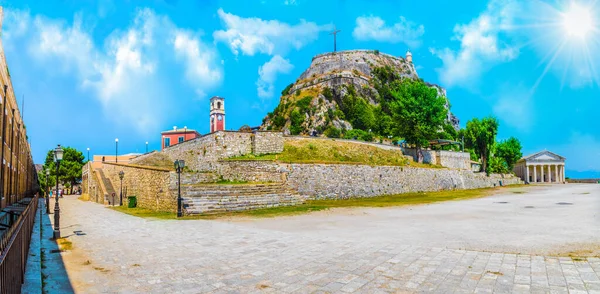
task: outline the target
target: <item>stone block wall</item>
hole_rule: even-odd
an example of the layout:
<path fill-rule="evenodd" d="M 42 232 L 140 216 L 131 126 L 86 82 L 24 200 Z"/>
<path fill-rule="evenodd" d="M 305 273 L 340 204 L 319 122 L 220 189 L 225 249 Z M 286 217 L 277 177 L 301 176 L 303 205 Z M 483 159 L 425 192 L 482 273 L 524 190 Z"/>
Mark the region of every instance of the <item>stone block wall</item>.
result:
<path fill-rule="evenodd" d="M 177 207 L 176 190 L 174 189 L 173 178 L 176 180 L 176 173 L 165 169 L 149 167 L 126 165 L 128 164 L 106 163 L 103 164 L 103 171 L 105 175 L 111 182 L 115 189 L 118 198 L 119 195 L 120 181 L 118 173 L 122 171 L 125 173 L 122 186 L 127 188 L 127 196 L 137 196 L 137 203 L 138 207 L 150 209 L 158 211 L 168 211 L 175 212 Z M 126 203 L 125 193 L 123 202 Z"/>
<path fill-rule="evenodd" d="M 471 169 L 470 160 L 470 154 L 466 152 L 462 152 L 439 150 L 422 150 L 423 158 L 423 162 L 425 163 L 443 166 L 443 167 L 461 169 Z M 417 154 L 416 149 L 412 148 L 402 148 L 403 154 L 411 156 L 416 163 L 417 160 Z"/>
<path fill-rule="evenodd" d="M 283 152 L 284 145 L 284 141 L 283 132 L 278 132 L 263 131 L 259 132 L 254 132 L 252 139 L 252 153 L 256 155 L 269 154 L 279 153 Z"/>
<path fill-rule="evenodd" d="M 499 186 L 501 180 L 503 185 L 509 185 L 521 183 L 520 179 L 511 175 L 493 175 L 487 176 L 481 173 L 473 173 L 469 170 L 447 169 L 436 169 L 386 166 L 349 165 L 331 164 L 286 164 L 285 168 L 289 171 L 287 175 L 287 182 L 289 186 L 304 195 L 312 196 L 317 199 L 340 199 L 362 197 L 367 197 L 414 192 L 422 192 L 461 189 L 471 189 Z"/>
<path fill-rule="evenodd" d="M 464 169 L 467 170 L 471 169 L 470 160 L 470 154 L 466 152 L 462 152 L 448 151 L 441 150 L 436 152 L 436 156 L 438 164 L 439 165 L 450 168 Z"/>
<path fill-rule="evenodd" d="M 217 172 L 224 180 L 253 182 L 285 182 L 285 170 L 281 165 L 271 161 L 221 161 L 218 167 Z"/>
<path fill-rule="evenodd" d="M 437 154 L 436 151 L 432 150 L 427 150 L 423 149 L 421 150 L 423 157 L 423 163 L 434 164 L 438 164 Z M 403 154 L 413 157 L 413 161 L 417 162 L 418 161 L 417 154 L 417 150 L 413 148 L 401 148 Z"/>
<path fill-rule="evenodd" d="M 184 159 L 189 170 L 202 172 L 207 171 L 213 171 L 217 169 L 218 165 L 217 161 L 226 158 L 245 155 L 251 153 L 259 155 L 262 154 L 279 153 L 283 151 L 284 140 L 282 132 L 256 132 L 252 133 L 227 131 L 218 131 L 220 132 L 211 133 L 199 138 L 192 140 L 164 149 L 161 153 L 166 155 L 173 161 L 177 159 Z"/>
<path fill-rule="evenodd" d="M 171 158 L 172 160 L 181 159 L 185 160 L 187 168 L 193 171 L 214 171 L 218 160 L 225 158 L 244 155 L 248 154 L 252 152 L 252 133 L 224 131 L 219 132 L 211 133 L 199 138 L 175 145 L 169 148 L 165 148 L 162 152 Z"/>

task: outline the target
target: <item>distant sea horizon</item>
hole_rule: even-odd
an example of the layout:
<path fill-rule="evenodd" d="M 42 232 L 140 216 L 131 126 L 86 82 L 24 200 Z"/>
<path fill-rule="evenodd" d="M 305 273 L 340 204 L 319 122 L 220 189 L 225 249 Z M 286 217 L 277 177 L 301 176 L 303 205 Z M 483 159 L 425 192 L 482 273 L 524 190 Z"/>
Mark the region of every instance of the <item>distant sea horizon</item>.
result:
<path fill-rule="evenodd" d="M 600 171 L 580 171 L 566 170 L 566 177 L 568 177 L 572 179 L 600 179 Z"/>

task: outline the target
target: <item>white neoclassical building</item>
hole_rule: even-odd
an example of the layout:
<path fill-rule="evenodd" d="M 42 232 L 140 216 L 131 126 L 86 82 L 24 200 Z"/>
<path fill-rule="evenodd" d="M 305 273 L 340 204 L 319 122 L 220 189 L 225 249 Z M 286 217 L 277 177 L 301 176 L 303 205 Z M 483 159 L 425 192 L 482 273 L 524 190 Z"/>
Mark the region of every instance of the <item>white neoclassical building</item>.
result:
<path fill-rule="evenodd" d="M 526 182 L 533 183 L 539 182 L 558 183 L 565 183 L 565 158 L 549 151 L 545 150 L 522 158 L 515 164 L 514 171 L 516 175 Z"/>

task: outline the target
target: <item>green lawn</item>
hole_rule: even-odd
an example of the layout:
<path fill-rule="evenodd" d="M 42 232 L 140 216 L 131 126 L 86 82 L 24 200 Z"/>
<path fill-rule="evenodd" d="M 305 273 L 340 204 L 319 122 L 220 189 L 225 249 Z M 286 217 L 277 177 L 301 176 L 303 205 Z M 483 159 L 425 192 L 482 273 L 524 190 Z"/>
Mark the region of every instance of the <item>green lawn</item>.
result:
<path fill-rule="evenodd" d="M 501 187 L 480 189 L 447 191 L 420 193 L 409 193 L 385 196 L 366 198 L 357 198 L 342 200 L 318 200 L 308 201 L 303 205 L 279 207 L 237 212 L 233 212 L 203 215 L 196 215 L 183 217 L 182 220 L 205 219 L 215 219 L 227 217 L 273 217 L 295 215 L 336 208 L 371 207 L 392 207 L 427 204 L 446 201 L 472 199 L 485 197 L 501 191 L 507 191 L 518 186 L 512 186 L 510 187 Z M 114 207 L 112 209 L 135 216 L 141 217 L 161 219 L 177 219 L 175 213 L 167 212 L 158 212 L 141 208 Z"/>

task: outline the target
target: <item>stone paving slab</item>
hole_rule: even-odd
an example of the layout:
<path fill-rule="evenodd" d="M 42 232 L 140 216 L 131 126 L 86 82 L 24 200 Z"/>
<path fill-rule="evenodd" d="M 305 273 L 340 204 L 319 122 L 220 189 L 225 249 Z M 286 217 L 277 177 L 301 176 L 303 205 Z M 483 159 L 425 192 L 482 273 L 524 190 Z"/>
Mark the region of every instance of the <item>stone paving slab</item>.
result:
<path fill-rule="evenodd" d="M 63 235 L 67 235 L 74 248 L 71 252 L 55 255 L 52 262 L 64 262 L 70 284 L 76 293 L 403 293 L 591 293 L 600 290 L 600 258 L 581 259 L 500 252 L 490 252 L 433 246 L 408 244 L 398 239 L 364 238 L 358 230 L 353 236 L 276 230 L 232 222 L 155 220 L 132 217 L 106 208 L 101 205 L 77 200 L 75 196 L 66 196 L 61 202 L 62 215 L 61 222 Z M 79 230 L 83 234 L 72 234 Z"/>

